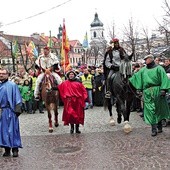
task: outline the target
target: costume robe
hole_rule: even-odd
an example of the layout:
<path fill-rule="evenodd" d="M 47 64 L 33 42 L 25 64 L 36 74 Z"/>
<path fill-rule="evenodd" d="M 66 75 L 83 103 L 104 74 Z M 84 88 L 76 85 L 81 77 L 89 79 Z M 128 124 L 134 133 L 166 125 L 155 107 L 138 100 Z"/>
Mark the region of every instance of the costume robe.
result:
<path fill-rule="evenodd" d="M 20 133 L 19 124 L 19 120 L 15 113 L 16 105 L 22 105 L 22 100 L 18 86 L 13 82 L 9 81 L 4 81 L 6 82 L 0 83 L 0 107 L 1 111 L 0 118 L 0 146 L 3 147 L 18 148 L 22 148 Z"/>
<path fill-rule="evenodd" d="M 166 97 L 162 97 L 160 94 L 160 90 L 166 90 L 170 89 L 170 81 L 169 81 L 165 71 L 162 66 L 158 66 L 148 69 L 147 67 L 142 68 L 129 79 L 132 84 L 136 89 L 141 90 L 143 91 L 144 103 L 144 119 L 147 124 L 151 124 L 152 125 L 156 124 L 163 119 L 165 119 L 169 117 L 170 113 Z"/>
<path fill-rule="evenodd" d="M 84 125 L 84 113 L 85 101 L 87 98 L 87 93 L 85 88 L 81 82 L 67 80 L 65 81 L 59 85 L 58 86 L 60 96 L 64 104 L 63 115 L 62 120 L 64 121 L 64 125 L 75 124 L 80 124 Z"/>

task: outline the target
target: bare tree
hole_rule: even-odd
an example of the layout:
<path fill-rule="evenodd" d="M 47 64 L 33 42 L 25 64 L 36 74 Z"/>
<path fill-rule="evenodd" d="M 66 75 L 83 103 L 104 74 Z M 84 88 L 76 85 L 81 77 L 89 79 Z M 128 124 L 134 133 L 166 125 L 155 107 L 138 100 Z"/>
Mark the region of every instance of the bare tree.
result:
<path fill-rule="evenodd" d="M 142 31 L 142 36 L 143 36 L 146 43 L 146 47 L 145 50 L 146 48 L 146 53 L 149 54 L 150 54 L 152 46 L 152 42 L 153 44 L 152 39 L 150 39 L 148 31 L 148 28 L 144 28 L 143 26 Z"/>
<path fill-rule="evenodd" d="M 128 22 L 128 26 L 126 26 L 128 27 L 124 26 L 124 30 L 123 32 L 125 37 L 125 41 L 122 42 L 126 45 L 126 48 L 129 52 L 129 50 L 133 52 L 134 53 L 133 58 L 134 56 L 133 60 L 136 61 L 136 47 L 138 35 L 137 27 L 137 25 L 135 29 L 135 25 L 132 17 L 131 17 Z"/>
<path fill-rule="evenodd" d="M 115 31 L 116 29 L 114 21 L 112 22 L 110 27 L 108 27 L 108 38 L 111 40 L 116 37 Z"/>
<path fill-rule="evenodd" d="M 159 29 L 158 30 L 160 33 L 165 35 L 165 41 L 166 45 L 170 45 L 170 5 L 168 1 L 169 0 L 164 0 L 163 5 L 162 7 L 165 13 L 163 17 L 163 21 L 161 22 L 160 22 L 156 20 L 159 26 Z"/>

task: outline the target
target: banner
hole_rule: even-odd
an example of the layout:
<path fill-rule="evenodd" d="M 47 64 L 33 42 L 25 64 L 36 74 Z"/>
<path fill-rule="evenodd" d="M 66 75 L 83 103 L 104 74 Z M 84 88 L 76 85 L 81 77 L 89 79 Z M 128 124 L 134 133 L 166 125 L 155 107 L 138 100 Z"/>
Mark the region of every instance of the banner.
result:
<path fill-rule="evenodd" d="M 50 49 L 51 48 L 53 47 L 53 43 L 51 35 L 51 30 L 50 32 L 50 36 L 48 37 L 48 41 L 47 45 Z"/>
<path fill-rule="evenodd" d="M 29 45 L 27 46 L 25 43 L 26 48 L 26 52 L 28 56 L 32 61 L 33 58 L 37 58 L 38 56 L 38 52 L 33 41 L 30 41 Z"/>
<path fill-rule="evenodd" d="M 83 46 L 82 44 L 83 48 L 88 48 L 89 44 L 88 46 L 88 40 L 87 31 L 84 37 L 83 44 Z"/>
<path fill-rule="evenodd" d="M 68 39 L 66 32 L 65 21 L 63 21 L 62 36 L 62 40 L 61 55 L 61 65 L 63 69 L 64 73 L 65 74 L 70 68 L 70 63 L 68 54 L 69 54 L 70 47 Z"/>
<path fill-rule="evenodd" d="M 15 40 L 16 41 L 12 42 L 12 54 L 16 59 L 18 56 L 18 50 L 19 52 L 18 42 Z"/>

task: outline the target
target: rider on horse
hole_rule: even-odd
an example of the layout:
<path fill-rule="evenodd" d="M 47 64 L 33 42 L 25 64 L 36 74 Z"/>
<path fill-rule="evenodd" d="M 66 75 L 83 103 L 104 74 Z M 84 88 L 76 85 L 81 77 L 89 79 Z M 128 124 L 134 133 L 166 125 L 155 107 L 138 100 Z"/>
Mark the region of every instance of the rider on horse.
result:
<path fill-rule="evenodd" d="M 106 82 L 106 91 L 105 98 L 110 98 L 111 96 L 110 82 L 113 78 L 116 72 L 118 72 L 120 68 L 121 62 L 121 61 L 125 59 L 126 53 L 124 49 L 119 45 L 119 40 L 116 38 L 114 38 L 111 42 L 112 47 L 109 48 L 105 55 L 104 64 L 104 70 L 106 71 L 104 71 Z"/>
<path fill-rule="evenodd" d="M 62 80 L 60 76 L 54 71 L 56 70 L 60 70 L 60 66 L 58 58 L 54 54 L 50 52 L 50 48 L 48 47 L 44 47 L 44 53 L 38 57 L 38 58 L 35 62 L 36 66 L 36 70 L 37 68 L 40 72 L 39 76 L 37 77 L 35 90 L 34 93 L 35 99 L 39 100 L 40 88 L 40 84 L 42 81 L 45 74 L 50 74 L 51 72 L 54 77 L 56 81 L 56 84 L 61 84 Z"/>

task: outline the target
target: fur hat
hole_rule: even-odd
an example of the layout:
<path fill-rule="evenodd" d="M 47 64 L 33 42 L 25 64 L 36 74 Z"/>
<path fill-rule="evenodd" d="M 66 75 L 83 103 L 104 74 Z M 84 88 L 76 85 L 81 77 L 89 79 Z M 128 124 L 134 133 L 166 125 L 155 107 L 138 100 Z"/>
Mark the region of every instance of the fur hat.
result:
<path fill-rule="evenodd" d="M 144 60 L 145 60 L 149 58 L 154 59 L 154 56 L 151 54 L 150 54 L 146 56 L 145 55 Z"/>
<path fill-rule="evenodd" d="M 115 38 L 113 38 L 110 42 L 110 44 L 118 42 L 119 44 L 119 39 Z"/>
<path fill-rule="evenodd" d="M 119 42 L 119 39 L 115 38 L 111 40 L 114 42 L 112 43 Z"/>
<path fill-rule="evenodd" d="M 69 78 L 69 74 L 72 73 L 76 76 L 75 77 L 77 76 L 76 72 L 73 70 L 71 70 L 66 73 L 66 77 Z"/>
<path fill-rule="evenodd" d="M 44 50 L 50 50 L 50 49 L 47 45 L 46 47 L 45 45 Z"/>

